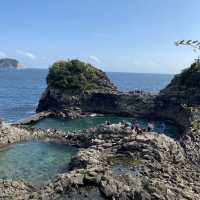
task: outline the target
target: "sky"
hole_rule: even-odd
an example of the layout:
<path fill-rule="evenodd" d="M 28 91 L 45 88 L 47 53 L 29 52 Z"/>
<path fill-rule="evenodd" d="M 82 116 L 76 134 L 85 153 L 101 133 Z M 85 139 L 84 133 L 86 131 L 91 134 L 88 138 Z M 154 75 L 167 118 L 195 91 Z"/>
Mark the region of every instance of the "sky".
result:
<path fill-rule="evenodd" d="M 131 72 L 146 73 L 168 73 L 172 74 L 180 72 L 183 68 L 188 67 L 199 54 L 188 47 L 178 47 L 174 45 L 175 40 L 187 39 L 200 40 L 200 28 L 199 24 L 200 14 L 199 10 L 200 4 L 200 0 L 92 0 L 0 0 L 1 4 L 0 10 L 0 58 L 6 57 L 18 59 L 25 67 L 47 68 L 53 63 L 58 60 L 69 59 L 80 59 L 86 62 L 90 62 L 105 71 Z"/>

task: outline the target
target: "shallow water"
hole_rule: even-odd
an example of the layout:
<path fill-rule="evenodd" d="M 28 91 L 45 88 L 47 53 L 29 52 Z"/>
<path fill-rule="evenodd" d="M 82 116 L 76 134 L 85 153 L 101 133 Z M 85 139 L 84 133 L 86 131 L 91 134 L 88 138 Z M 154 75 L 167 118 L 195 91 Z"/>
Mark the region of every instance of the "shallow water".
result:
<path fill-rule="evenodd" d="M 30 182 L 34 184 L 39 185 L 47 182 L 55 178 L 58 174 L 63 172 L 67 170 L 68 163 L 70 162 L 72 156 L 76 154 L 78 150 L 74 147 L 72 147 L 62 144 L 58 144 L 49 142 L 32 141 L 28 142 L 10 145 L 0 149 L 0 179 L 10 179 L 17 180 L 22 179 Z"/>
<path fill-rule="evenodd" d="M 147 126 L 148 121 L 140 119 L 135 120 L 137 119 L 127 117 L 111 116 L 107 115 L 109 116 L 104 116 L 88 117 L 70 120 L 51 118 L 46 118 L 39 121 L 35 124 L 32 126 L 36 128 L 41 128 L 45 129 L 50 128 L 54 128 L 59 129 L 65 131 L 74 131 L 81 130 L 98 126 L 99 125 L 103 124 L 107 121 L 111 122 L 112 123 L 118 123 L 124 121 L 129 122 L 138 121 L 141 127 L 142 128 L 146 128 Z M 177 137 L 178 133 L 178 128 L 169 122 L 166 122 L 166 134 L 172 137 Z M 155 129 L 156 132 L 160 132 L 160 121 L 154 121 Z"/>

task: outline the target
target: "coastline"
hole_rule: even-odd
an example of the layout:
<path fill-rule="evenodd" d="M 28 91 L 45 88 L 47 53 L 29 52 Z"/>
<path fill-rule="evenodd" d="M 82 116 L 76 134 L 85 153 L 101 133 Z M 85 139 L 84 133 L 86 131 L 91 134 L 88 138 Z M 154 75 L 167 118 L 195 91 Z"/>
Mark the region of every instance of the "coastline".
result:
<path fill-rule="evenodd" d="M 184 104 L 188 99 L 188 91 L 194 92 L 194 88 L 186 87 L 182 87 L 179 80 L 182 76 L 177 76 L 170 84 L 157 95 L 153 95 L 145 92 L 133 93 L 123 93 L 116 90 L 113 91 L 114 86 L 106 79 L 109 90 L 98 89 L 87 91 L 73 91 L 64 89 L 60 90 L 53 87 L 47 87 L 40 101 L 37 114 L 17 124 L 8 125 L 3 123 L 1 128 L 0 141 L 1 146 L 32 140 L 50 141 L 60 143 L 76 146 L 79 150 L 77 155 L 72 158 L 69 167 L 68 172 L 58 175 L 58 177 L 50 183 L 37 188 L 29 183 L 17 181 L 17 182 L 10 181 L 2 182 L 1 192 L 7 196 L 25 199 L 33 198 L 38 199 L 42 198 L 51 199 L 62 198 L 63 195 L 67 199 L 75 198 L 82 199 L 111 199 L 154 199 L 159 200 L 168 199 L 172 200 L 181 199 L 192 199 L 197 200 L 200 198 L 199 177 L 198 179 L 200 156 L 199 150 L 200 144 L 199 124 L 200 108 L 196 103 L 198 98 L 198 88 L 196 88 L 197 96 L 193 95 L 188 105 Z M 95 114 L 112 114 L 139 117 L 144 117 L 166 119 L 172 120 L 177 126 L 181 126 L 182 130 L 179 138 L 175 139 L 163 134 L 145 131 L 139 132 L 122 124 L 105 124 L 94 128 L 73 132 L 64 132 L 54 129 L 46 129 L 31 128 L 29 125 L 49 116 L 71 119 L 93 115 Z M 18 188 L 12 185 L 18 184 Z M 6 184 L 9 189 L 5 189 Z M 196 172 L 191 174 L 191 171 Z"/>

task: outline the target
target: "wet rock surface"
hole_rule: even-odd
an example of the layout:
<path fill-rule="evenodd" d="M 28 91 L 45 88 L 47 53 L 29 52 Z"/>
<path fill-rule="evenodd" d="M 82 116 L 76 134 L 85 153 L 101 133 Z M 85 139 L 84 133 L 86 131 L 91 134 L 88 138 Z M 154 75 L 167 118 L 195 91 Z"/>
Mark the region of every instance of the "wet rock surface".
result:
<path fill-rule="evenodd" d="M 189 141 L 184 135 L 180 141 L 176 141 L 163 134 L 151 133 L 146 132 L 139 134 L 129 128 L 125 128 L 120 124 L 114 125 L 103 125 L 97 128 L 92 128 L 76 134 L 63 132 L 55 130 L 51 130 L 29 129 L 4 125 L 1 129 L 1 134 L 0 143 L 2 144 L 18 142 L 23 140 L 38 139 L 52 140 L 80 147 L 80 151 L 72 160 L 70 164 L 69 172 L 60 175 L 50 184 L 37 188 L 27 183 L 21 182 L 5 181 L 5 185 L 0 188 L 3 198 L 18 199 L 113 199 L 193 199 L 200 199 L 199 170 L 199 165 L 190 160 L 186 152 L 190 146 L 183 145 Z M 13 188 L 13 183 L 18 186 Z M 21 195 L 17 196 L 18 192 Z"/>
<path fill-rule="evenodd" d="M 47 88 L 39 104 L 38 111 L 43 110 L 53 112 L 59 115 L 71 117 L 71 118 L 78 117 L 84 112 L 109 112 L 117 114 L 132 114 L 136 116 L 152 115 L 152 117 L 166 118 L 173 120 L 183 128 L 179 139 L 173 139 L 165 135 L 151 132 L 143 132 L 139 134 L 129 128 L 125 128 L 122 124 L 104 125 L 76 133 L 66 133 L 56 130 L 45 130 L 25 128 L 18 126 L 3 125 L 0 131 L 0 144 L 3 145 L 33 139 L 51 140 L 68 144 L 74 145 L 80 148 L 79 152 L 76 156 L 72 158 L 69 168 L 69 172 L 61 174 L 52 182 L 39 188 L 36 188 L 27 183 L 21 182 L 15 182 L 18 186 L 13 188 L 13 181 L 2 181 L 2 187 L 0 187 L 0 192 L 2 199 L 89 199 L 156 200 L 200 200 L 200 171 L 199 167 L 200 161 L 200 110 L 198 97 L 199 85 L 192 84 L 193 81 L 186 84 L 181 81 L 185 74 L 181 74 L 173 80 L 169 86 L 156 96 L 148 95 L 141 93 L 137 94 L 133 93 L 124 94 L 117 91 L 111 91 L 107 92 L 98 90 L 74 95 L 68 91 Z M 196 91 L 194 97 L 188 96 L 188 94 L 193 95 L 192 91 Z M 195 81 L 200 80 L 195 77 Z"/>

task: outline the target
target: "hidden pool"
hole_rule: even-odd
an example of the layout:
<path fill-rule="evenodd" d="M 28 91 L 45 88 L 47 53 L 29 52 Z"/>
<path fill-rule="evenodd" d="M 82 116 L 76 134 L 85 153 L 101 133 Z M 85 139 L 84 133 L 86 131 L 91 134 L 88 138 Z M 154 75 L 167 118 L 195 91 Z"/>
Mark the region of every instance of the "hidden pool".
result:
<path fill-rule="evenodd" d="M 36 141 L 31 141 L 27 142 L 15 144 L 12 144 L 2 148 L 0 148 L 0 179 L 8 179 L 17 180 L 22 179 L 37 185 L 43 184 L 53 179 L 60 173 L 67 171 L 67 168 L 72 156 L 76 154 L 78 150 L 74 147 L 68 146 L 67 145 L 48 142 Z"/>
<path fill-rule="evenodd" d="M 142 128 L 146 128 L 148 123 L 148 121 L 143 119 L 136 119 L 129 117 L 127 117 L 113 116 L 106 115 L 104 116 L 87 117 L 70 120 L 72 119 L 65 120 L 67 119 L 48 118 L 45 118 L 35 123 L 32 127 L 45 129 L 49 128 L 53 128 L 58 129 L 65 131 L 74 131 L 83 130 L 89 128 L 95 127 L 105 123 L 107 121 L 111 122 L 112 123 L 118 123 L 124 121 L 128 122 L 132 122 L 137 121 L 140 125 Z M 169 122 L 165 122 L 166 126 L 166 130 L 165 133 L 171 137 L 172 137 L 176 138 L 179 134 L 178 135 L 179 131 L 178 129 L 173 123 Z M 161 121 L 152 121 L 155 126 L 155 130 L 156 132 L 160 132 L 160 127 Z"/>

